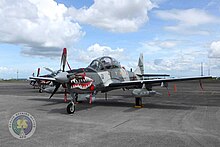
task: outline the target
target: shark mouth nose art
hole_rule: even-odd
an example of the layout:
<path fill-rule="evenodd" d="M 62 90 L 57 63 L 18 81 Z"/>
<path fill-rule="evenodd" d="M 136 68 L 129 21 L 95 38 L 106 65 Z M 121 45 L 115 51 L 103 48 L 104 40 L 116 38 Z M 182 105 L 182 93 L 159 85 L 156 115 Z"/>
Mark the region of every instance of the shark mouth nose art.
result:
<path fill-rule="evenodd" d="M 85 78 L 73 78 L 71 81 L 71 88 L 88 89 L 86 88 L 88 88 L 92 85 L 93 81 L 92 79 L 88 77 L 83 77 Z"/>

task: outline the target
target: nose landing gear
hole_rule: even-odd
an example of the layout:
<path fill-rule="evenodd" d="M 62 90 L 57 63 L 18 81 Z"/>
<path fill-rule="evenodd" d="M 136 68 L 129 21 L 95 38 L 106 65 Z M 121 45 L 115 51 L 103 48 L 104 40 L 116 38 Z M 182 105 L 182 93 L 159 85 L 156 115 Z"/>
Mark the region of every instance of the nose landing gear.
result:
<path fill-rule="evenodd" d="M 66 109 L 68 114 L 73 114 L 75 111 L 75 105 L 73 101 L 72 101 L 67 105 L 67 109 Z"/>

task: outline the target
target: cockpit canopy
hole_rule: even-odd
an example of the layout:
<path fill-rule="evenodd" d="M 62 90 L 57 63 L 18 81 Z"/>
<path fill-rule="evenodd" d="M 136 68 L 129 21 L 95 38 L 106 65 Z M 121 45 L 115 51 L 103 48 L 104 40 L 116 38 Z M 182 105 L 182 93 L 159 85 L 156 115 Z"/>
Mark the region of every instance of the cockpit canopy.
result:
<path fill-rule="evenodd" d="M 93 60 L 89 66 L 90 67 L 96 70 L 103 70 L 116 68 L 120 68 L 121 66 L 119 62 L 115 59 L 111 57 L 107 56 L 103 56 L 105 57 L 96 58 L 98 59 Z"/>

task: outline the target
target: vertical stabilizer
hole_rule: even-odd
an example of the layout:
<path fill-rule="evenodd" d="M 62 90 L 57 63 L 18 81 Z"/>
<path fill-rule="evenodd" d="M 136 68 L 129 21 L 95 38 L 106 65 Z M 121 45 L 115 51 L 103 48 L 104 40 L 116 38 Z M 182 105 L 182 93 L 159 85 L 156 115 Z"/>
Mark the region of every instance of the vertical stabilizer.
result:
<path fill-rule="evenodd" d="M 143 57 L 143 53 L 141 53 L 138 61 L 138 65 L 135 71 L 134 72 L 135 74 L 140 75 L 144 74 L 144 70 Z"/>

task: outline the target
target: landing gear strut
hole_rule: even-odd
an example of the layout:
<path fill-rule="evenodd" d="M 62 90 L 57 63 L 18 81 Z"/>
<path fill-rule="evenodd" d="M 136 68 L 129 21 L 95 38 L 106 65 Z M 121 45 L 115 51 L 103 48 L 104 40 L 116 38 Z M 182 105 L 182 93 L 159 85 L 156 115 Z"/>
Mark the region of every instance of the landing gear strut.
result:
<path fill-rule="evenodd" d="M 142 98 L 140 97 L 135 97 L 135 106 L 133 107 L 138 108 L 142 108 L 143 107 L 142 102 Z"/>

